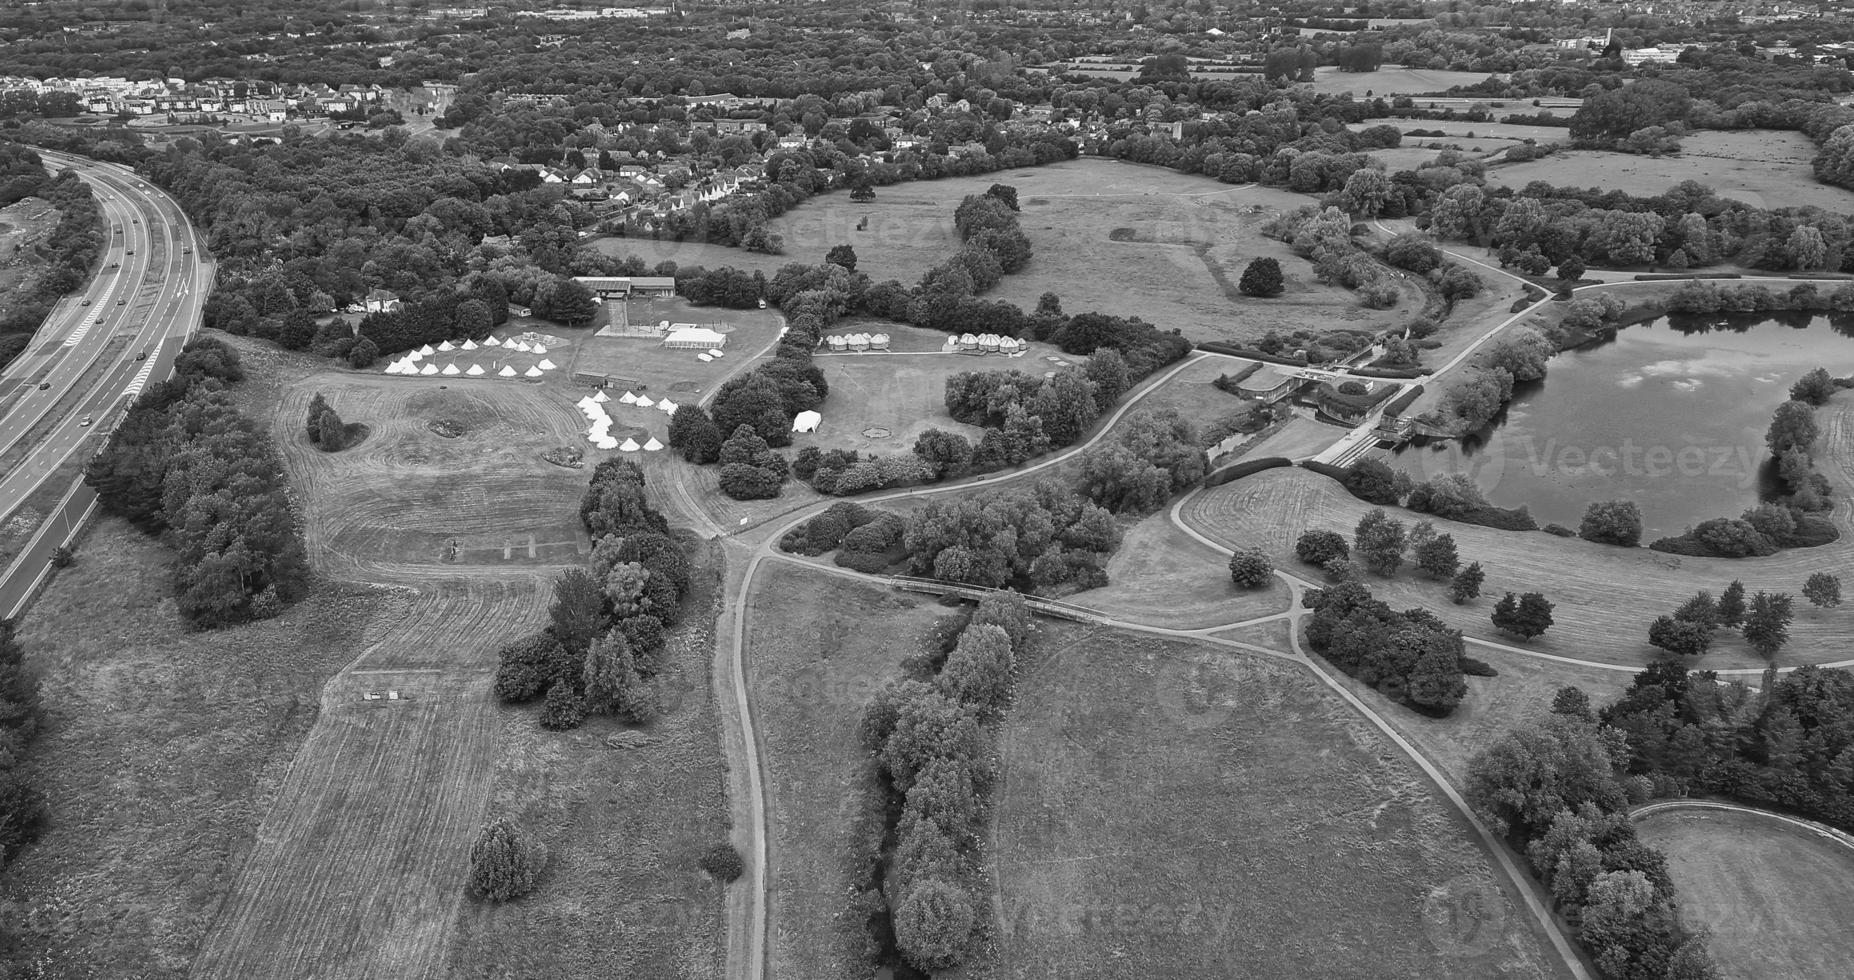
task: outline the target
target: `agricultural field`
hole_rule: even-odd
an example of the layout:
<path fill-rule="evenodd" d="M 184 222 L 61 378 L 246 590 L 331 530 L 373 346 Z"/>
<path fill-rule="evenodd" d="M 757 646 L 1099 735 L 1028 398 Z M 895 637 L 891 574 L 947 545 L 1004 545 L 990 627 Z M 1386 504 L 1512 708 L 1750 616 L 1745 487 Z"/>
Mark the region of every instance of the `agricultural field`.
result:
<path fill-rule="evenodd" d="M 549 846 L 549 866 L 538 892 L 518 903 L 464 903 L 446 976 L 457 980 L 519 976 L 718 976 L 723 947 L 721 886 L 699 869 L 697 861 L 710 846 L 728 838 L 728 813 L 718 720 L 709 687 L 720 555 L 699 545 L 683 625 L 671 635 L 665 657 L 665 716 L 627 736 L 614 720 L 595 717 L 573 732 L 541 730 L 535 708 L 500 708 L 490 815 L 514 819 Z"/>
<path fill-rule="evenodd" d="M 1258 230 L 1275 213 L 1314 203 L 1310 197 L 1270 188 L 1228 186 L 1203 177 L 1099 158 L 1085 158 L 1032 169 L 879 188 L 875 203 L 853 204 L 844 193 L 817 197 L 768 225 L 786 236 L 786 256 L 775 259 L 717 246 L 607 238 L 594 244 L 610 254 L 640 254 L 647 260 L 774 270 L 788 261 L 820 262 L 831 246 L 847 242 L 858 251 L 859 268 L 878 281 L 893 278 L 909 285 L 959 247 L 952 212 L 963 197 L 1002 182 L 1018 188 L 1022 224 L 1036 255 L 1025 271 L 1007 278 L 987 296 L 1033 309 L 1044 292 L 1056 292 L 1068 314 L 1097 311 L 1178 327 L 1195 340 L 1253 340 L 1270 330 L 1350 328 L 1371 331 L 1402 323 L 1422 307 L 1421 291 L 1410 285 L 1396 309 L 1377 311 L 1362 308 L 1350 292 L 1314 282 L 1311 264 Z M 1270 301 L 1241 297 L 1235 287 L 1248 260 L 1265 255 L 1280 259 L 1287 277 L 1287 293 Z M 871 218 L 868 231 L 853 230 L 864 216 Z"/>
<path fill-rule="evenodd" d="M 870 976 L 862 956 L 866 935 L 861 916 L 849 913 L 856 890 L 862 886 L 882 831 L 873 762 L 857 734 L 864 707 L 881 688 L 902 676 L 900 661 L 919 652 L 920 640 L 936 620 L 953 612 L 926 597 L 886 590 L 780 560 L 769 560 L 755 576 L 747 617 L 747 685 L 755 706 L 766 788 L 770 858 L 769 873 L 768 974 L 776 980 L 845 980 Z"/>
<path fill-rule="evenodd" d="M 1534 161 L 1489 169 L 1488 182 L 1518 188 L 1536 179 L 1563 186 L 1596 186 L 1642 196 L 1658 195 L 1684 180 L 1696 180 L 1725 196 L 1759 208 L 1813 206 L 1836 212 L 1854 211 L 1854 191 L 1816 182 L 1811 166 L 1816 147 L 1798 132 L 1761 130 L 1721 131 L 1703 130 L 1684 138 L 1679 155 L 1658 158 L 1604 151 L 1570 151 Z"/>
<path fill-rule="evenodd" d="M 1556 605 L 1554 628 L 1524 646 L 1537 652 L 1607 664 L 1642 667 L 1661 654 L 1645 641 L 1649 622 L 1701 589 L 1716 594 L 1736 577 L 1750 590 L 1796 592 L 1812 571 L 1843 572 L 1849 561 L 1847 538 L 1825 547 L 1785 551 L 1769 558 L 1736 560 L 1690 558 L 1555 537 L 1541 532 L 1508 532 L 1432 518 L 1437 529 L 1454 536 L 1463 561 L 1481 561 L 1487 574 L 1481 598 L 1460 607 L 1447 600 L 1447 586 L 1407 567 L 1394 578 L 1367 577 L 1375 593 L 1396 608 L 1427 607 L 1471 638 L 1518 646 L 1517 640 L 1494 631 L 1488 618 L 1493 601 L 1505 592 L 1539 591 Z M 1190 526 L 1228 547 L 1257 546 L 1275 555 L 1277 566 L 1311 581 L 1320 581 L 1318 571 L 1295 560 L 1292 545 L 1302 531 L 1312 528 L 1336 530 L 1350 538 L 1357 521 L 1373 508 L 1345 492 L 1337 482 L 1297 467 L 1266 471 L 1190 496 L 1180 515 Z M 1777 655 L 1778 666 L 1845 660 L 1848 612 L 1813 610 L 1800 601 L 1789 644 Z M 1766 662 L 1738 638 L 1722 634 L 1694 668 L 1761 669 Z M 1391 515 L 1409 524 L 1426 516 L 1396 509 Z"/>
<path fill-rule="evenodd" d="M 1763 815 L 1707 810 L 1675 810 L 1646 816 L 1636 826 L 1643 842 L 1660 848 L 1668 857 L 1668 870 L 1679 895 L 1683 925 L 1712 932 L 1711 951 L 1723 980 L 1799 980 L 1843 974 L 1854 952 L 1845 924 L 1845 911 L 1854 901 L 1854 847 Z"/>
<path fill-rule="evenodd" d="M 1409 68 L 1396 65 L 1384 65 L 1374 72 L 1345 72 L 1333 66 L 1322 66 L 1315 69 L 1315 80 L 1311 84 L 1314 91 L 1321 94 L 1352 94 L 1355 98 L 1388 97 L 1395 95 L 1419 95 L 1440 94 L 1453 87 L 1471 85 L 1486 81 L 1489 75 L 1485 73 Z"/>
<path fill-rule="evenodd" d="M 1216 648 L 1045 621 L 1019 670 L 1016 701 L 999 736 L 1003 770 L 996 792 L 991 875 L 1000 922 L 991 961 L 974 974 L 998 978 L 1303 976 L 1556 977 L 1562 970 L 1532 931 L 1531 920 L 1502 887 L 1463 819 L 1439 800 L 1432 785 L 1373 729 L 1304 669 Z"/>
<path fill-rule="evenodd" d="M 51 812 L 47 831 L 8 867 L 8 930 L 19 945 L 0 956 L 55 961 L 62 976 L 184 978 L 248 856 L 265 845 L 258 827 L 288 781 L 293 758 L 316 722 L 324 684 L 369 641 L 407 613 L 404 595 L 342 584 L 327 584 L 277 618 L 223 631 L 188 631 L 173 609 L 169 550 L 116 518 L 104 518 L 78 542 L 76 564 L 59 572 L 19 622 L 27 666 L 41 681 L 42 728 L 29 757 Z"/>

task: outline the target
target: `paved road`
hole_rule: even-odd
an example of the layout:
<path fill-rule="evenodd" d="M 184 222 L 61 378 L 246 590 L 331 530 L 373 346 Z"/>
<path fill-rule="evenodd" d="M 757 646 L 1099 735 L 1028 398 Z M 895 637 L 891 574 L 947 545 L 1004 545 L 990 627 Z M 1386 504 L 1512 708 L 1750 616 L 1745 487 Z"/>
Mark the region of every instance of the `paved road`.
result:
<path fill-rule="evenodd" d="M 109 430 L 142 387 L 169 377 L 175 356 L 199 324 L 212 273 L 190 224 L 176 202 L 125 168 L 49 151 L 40 151 L 49 167 L 73 167 L 91 186 L 112 229 L 102 266 L 81 292 L 60 302 L 24 353 L 0 373 L 0 391 L 21 390 L 0 416 L 0 454 L 27 445 L 28 455 L 0 476 L 0 520 L 41 488 L 74 453 L 98 447 L 93 437 Z M 0 615 L 16 616 L 46 572 L 52 551 L 67 540 L 94 504 L 94 495 L 80 486 L 65 495 L 28 544 L 0 576 Z"/>

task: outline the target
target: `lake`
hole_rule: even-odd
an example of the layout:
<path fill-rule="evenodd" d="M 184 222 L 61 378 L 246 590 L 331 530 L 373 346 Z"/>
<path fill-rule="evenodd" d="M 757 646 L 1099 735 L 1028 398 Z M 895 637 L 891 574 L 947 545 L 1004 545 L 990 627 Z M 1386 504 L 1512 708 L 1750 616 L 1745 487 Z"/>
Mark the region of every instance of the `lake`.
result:
<path fill-rule="evenodd" d="M 1774 477 L 1763 439 L 1771 417 L 1795 380 L 1818 365 L 1841 377 L 1854 372 L 1854 321 L 1797 313 L 1748 317 L 1667 317 L 1621 328 L 1615 338 L 1561 353 L 1550 360 L 1546 379 L 1516 387 L 1514 400 L 1486 429 L 1466 439 L 1404 446 L 1391 462 L 1420 480 L 1446 472 L 1469 472 L 1494 504 L 1509 507 L 1527 505 L 1537 521 L 1576 528 L 1589 502 L 1634 499 L 1643 511 L 1644 542 L 1683 531 L 1708 517 L 1737 516 L 1773 490 Z"/>

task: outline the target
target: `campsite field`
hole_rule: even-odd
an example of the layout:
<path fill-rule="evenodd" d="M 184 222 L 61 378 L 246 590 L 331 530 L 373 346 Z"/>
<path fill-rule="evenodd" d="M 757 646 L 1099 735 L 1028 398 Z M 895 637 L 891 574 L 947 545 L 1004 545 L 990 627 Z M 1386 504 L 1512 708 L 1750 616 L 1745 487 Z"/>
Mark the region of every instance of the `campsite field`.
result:
<path fill-rule="evenodd" d="M 322 687 L 368 638 L 405 613 L 404 596 L 345 585 L 326 585 L 276 619 L 223 631 L 189 632 L 174 611 L 167 549 L 116 518 L 105 518 L 79 540 L 76 563 L 58 573 L 19 623 L 28 669 L 40 679 L 43 721 L 29 758 L 52 815 L 44 835 L 8 866 L 8 932 L 19 945 L 0 957 L 57 963 L 61 976 L 184 978 L 247 856 L 262 843 L 258 825 L 279 794 L 293 757 L 315 723 Z"/>
<path fill-rule="evenodd" d="M 1569 151 L 1534 161 L 1489 169 L 1488 182 L 1518 189 L 1534 179 L 1571 187 L 1596 186 L 1642 196 L 1660 195 L 1682 181 L 1695 180 L 1712 188 L 1721 195 L 1759 208 L 1814 206 L 1837 212 L 1854 211 L 1854 191 L 1816 182 L 1811 166 L 1816 147 L 1798 132 L 1762 130 L 1723 131 L 1703 130 L 1683 139 L 1679 155 L 1656 158 L 1604 151 Z"/>
<path fill-rule="evenodd" d="M 865 705 L 883 686 L 902 677 L 901 660 L 916 653 L 920 639 L 935 620 L 952 612 L 925 597 L 889 591 L 773 559 L 762 565 L 754 580 L 748 615 L 747 685 L 756 707 L 766 785 L 770 844 L 768 952 L 769 974 L 779 980 L 843 980 L 870 975 L 861 954 L 866 936 L 860 915 L 846 914 L 864 883 L 882 831 L 873 763 L 857 735 Z"/>
<path fill-rule="evenodd" d="M 538 892 L 523 901 L 503 904 L 465 902 L 446 975 L 454 980 L 519 976 L 718 976 L 723 947 L 720 888 L 696 864 L 707 848 L 729 836 L 724 767 L 716 750 L 720 733 L 707 677 L 712 658 L 718 553 L 699 545 L 683 624 L 670 637 L 660 681 L 666 694 L 664 717 L 619 739 L 624 728 L 609 718 L 594 718 L 573 732 L 547 732 L 537 725 L 538 706 L 500 708 L 490 816 L 512 818 L 549 845 L 549 866 Z"/>
<path fill-rule="evenodd" d="M 1084 158 L 1032 169 L 881 187 L 875 202 L 857 205 L 838 193 L 814 198 L 768 225 L 786 236 L 786 255 L 775 260 L 731 248 L 631 239 L 603 239 L 594 244 L 610 254 L 640 254 L 647 260 L 774 270 L 788 261 L 821 262 L 830 246 L 848 243 L 857 250 L 860 272 L 909 284 L 958 248 L 952 215 L 959 200 L 999 182 L 1016 187 L 1022 208 L 1020 221 L 1035 250 L 1031 264 L 986 295 L 1032 310 L 1044 292 L 1056 292 L 1067 313 L 1098 311 L 1180 328 L 1192 339 L 1257 339 L 1269 329 L 1381 329 L 1408 319 L 1422 305 L 1419 291 L 1409 286 L 1398 307 L 1380 312 L 1363 308 L 1348 291 L 1314 282 L 1311 264 L 1258 232 L 1261 225 L 1276 212 L 1314 203 L 1312 198 L 1274 189 L 1225 185 L 1204 177 L 1099 158 Z M 1287 273 L 1287 293 L 1270 301 L 1241 297 L 1235 287 L 1248 260 L 1262 256 L 1277 257 Z M 854 231 L 863 216 L 871 219 L 867 231 Z"/>
<path fill-rule="evenodd" d="M 703 351 L 665 348 L 658 338 L 598 336 L 590 332 L 575 343 L 568 360 L 555 359 L 564 367 L 558 378 L 566 379 L 578 372 L 595 373 L 638 382 L 637 392 L 656 400 L 667 397 L 679 404 L 692 404 L 713 391 L 745 359 L 750 359 L 777 339 L 783 320 L 775 310 L 732 310 L 715 307 L 695 307 L 679 298 L 630 301 L 629 317 L 633 324 L 690 323 L 725 334 L 724 356 L 704 363 L 698 355 Z"/>
<path fill-rule="evenodd" d="M 1557 606 L 1552 630 L 1524 646 L 1541 652 L 1609 664 L 1643 666 L 1660 654 L 1646 642 L 1648 623 L 1703 588 L 1716 594 L 1736 577 L 1750 590 L 1795 592 L 1812 571 L 1844 571 L 1848 561 L 1848 538 L 1823 547 L 1785 551 L 1769 558 L 1736 560 L 1689 558 L 1560 538 L 1540 532 L 1507 532 L 1432 518 L 1437 530 L 1454 535 L 1463 561 L 1480 561 L 1488 575 L 1480 599 L 1459 607 L 1447 599 L 1447 586 L 1407 567 L 1392 579 L 1367 578 L 1375 593 L 1397 608 L 1422 605 L 1474 638 L 1518 646 L 1514 638 L 1493 631 L 1488 618 L 1493 601 L 1504 592 L 1540 591 Z M 1295 560 L 1292 547 L 1300 532 L 1312 528 L 1336 530 L 1350 539 L 1358 520 L 1373 508 L 1344 491 L 1336 481 L 1298 468 L 1268 470 L 1191 496 L 1180 514 L 1192 527 L 1229 547 L 1258 545 L 1275 555 L 1277 566 L 1318 582 L 1318 571 Z M 1799 609 L 1789 643 L 1776 658 L 1780 666 L 1845 659 L 1847 612 Z M 1761 668 L 1765 661 L 1738 638 L 1723 634 L 1694 668 Z M 1426 516 L 1396 509 L 1393 516 L 1409 524 Z"/>
<path fill-rule="evenodd" d="M 1666 852 L 1669 872 L 1680 897 L 1683 924 L 1712 932 L 1711 950 L 1722 979 L 1733 980 L 1799 980 L 1840 974 L 1854 955 L 1854 944 L 1845 928 L 1845 911 L 1854 900 L 1854 848 L 1767 816 L 1707 810 L 1675 810 L 1647 816 L 1636 825 L 1643 841 Z"/>
<path fill-rule="evenodd" d="M 1463 819 L 1437 800 L 1433 787 L 1365 722 L 1300 667 L 1233 655 L 1229 650 L 1044 621 L 1018 672 L 1017 697 L 999 739 L 1004 771 L 997 784 L 991 880 L 1001 923 L 987 975 L 1000 978 L 1302 976 L 1555 977 L 1561 969 L 1533 934 L 1529 919 L 1502 888 Z"/>

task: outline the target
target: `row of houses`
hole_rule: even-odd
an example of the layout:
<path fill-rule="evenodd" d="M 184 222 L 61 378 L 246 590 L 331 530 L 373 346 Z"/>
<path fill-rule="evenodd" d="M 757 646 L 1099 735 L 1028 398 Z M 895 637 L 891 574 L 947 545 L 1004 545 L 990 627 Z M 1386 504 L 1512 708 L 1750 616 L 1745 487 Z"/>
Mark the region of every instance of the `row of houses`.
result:
<path fill-rule="evenodd" d="M 50 78 L 0 77 L 0 90 L 28 90 L 36 92 L 68 92 L 76 95 L 88 111 L 97 114 L 128 113 L 141 116 L 170 113 L 246 114 L 271 117 L 279 123 L 290 113 L 316 117 L 384 104 L 393 92 L 377 84 L 289 84 L 258 80 L 216 78 L 194 81 L 176 77 L 136 81 L 115 75 L 83 78 Z"/>

